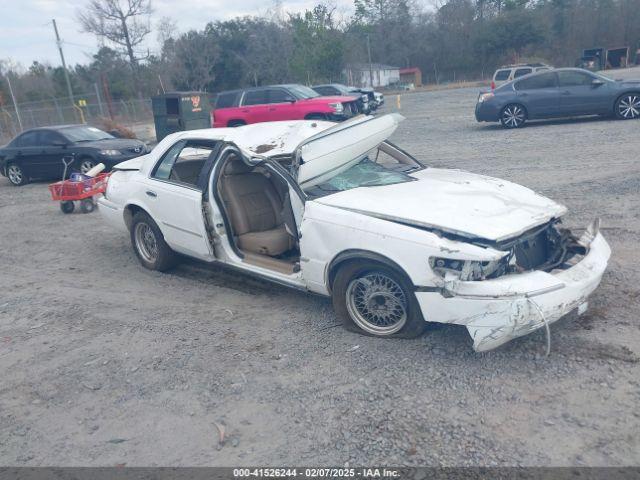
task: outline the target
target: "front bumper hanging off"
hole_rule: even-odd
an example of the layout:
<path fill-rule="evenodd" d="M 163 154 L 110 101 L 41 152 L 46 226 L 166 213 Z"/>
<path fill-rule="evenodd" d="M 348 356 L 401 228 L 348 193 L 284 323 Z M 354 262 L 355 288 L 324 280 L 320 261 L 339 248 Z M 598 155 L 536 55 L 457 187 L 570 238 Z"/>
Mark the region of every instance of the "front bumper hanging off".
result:
<path fill-rule="evenodd" d="M 599 231 L 599 221 L 593 221 L 579 241 L 588 251 L 580 262 L 567 269 L 551 272 L 537 271 L 503 276 L 492 280 L 459 282 L 444 294 L 436 292 L 417 292 L 416 295 L 426 321 L 461 324 L 466 326 L 474 342 L 473 349 L 480 352 L 493 349 L 515 338 L 525 335 L 554 322 L 575 309 L 581 314 L 586 310 L 588 297 L 600 283 L 611 253 L 610 247 Z"/>

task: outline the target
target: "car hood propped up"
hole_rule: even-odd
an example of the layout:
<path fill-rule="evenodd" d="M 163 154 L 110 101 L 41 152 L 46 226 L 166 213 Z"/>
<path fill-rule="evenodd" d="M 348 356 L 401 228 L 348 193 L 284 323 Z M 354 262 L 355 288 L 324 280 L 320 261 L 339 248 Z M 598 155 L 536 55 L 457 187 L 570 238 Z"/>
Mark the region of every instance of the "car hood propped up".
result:
<path fill-rule="evenodd" d="M 567 208 L 524 187 L 507 181 L 456 170 L 429 168 L 410 175 L 418 181 L 375 187 L 360 187 L 326 196 L 315 200 L 320 203 L 392 221 L 455 234 L 472 239 L 484 239 L 494 243 L 514 238 L 530 229 L 562 216 Z"/>

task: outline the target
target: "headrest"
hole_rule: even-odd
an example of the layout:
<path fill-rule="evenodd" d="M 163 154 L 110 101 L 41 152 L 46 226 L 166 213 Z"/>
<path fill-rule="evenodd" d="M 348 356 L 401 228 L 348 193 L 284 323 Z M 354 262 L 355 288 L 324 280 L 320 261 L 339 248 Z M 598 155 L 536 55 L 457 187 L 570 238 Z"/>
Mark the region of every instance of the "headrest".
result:
<path fill-rule="evenodd" d="M 234 175 L 246 173 L 250 172 L 251 168 L 247 165 L 240 159 L 236 158 L 232 158 L 225 165 L 223 173 L 226 175 Z"/>

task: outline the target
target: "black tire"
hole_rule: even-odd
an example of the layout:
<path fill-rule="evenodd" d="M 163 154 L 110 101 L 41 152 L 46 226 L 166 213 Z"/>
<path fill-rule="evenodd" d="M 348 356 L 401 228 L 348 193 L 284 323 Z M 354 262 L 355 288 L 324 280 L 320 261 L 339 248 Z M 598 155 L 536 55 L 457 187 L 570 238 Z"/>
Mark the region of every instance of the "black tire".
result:
<path fill-rule="evenodd" d="M 20 186 L 24 185 L 28 182 L 28 178 L 24 171 L 20 165 L 13 163 L 7 164 L 6 171 L 7 177 L 12 185 L 16 186 Z"/>
<path fill-rule="evenodd" d="M 307 120 L 314 120 L 323 121 L 327 120 L 327 116 L 325 114 L 317 113 L 313 113 L 308 115 L 304 118 Z"/>
<path fill-rule="evenodd" d="M 83 174 L 87 174 L 85 173 L 97 165 L 96 161 L 90 157 L 83 157 L 78 160 L 78 164 L 77 167 L 79 172 Z"/>
<path fill-rule="evenodd" d="M 335 311 L 337 315 L 343 322 L 344 327 L 348 330 L 372 336 L 403 338 L 415 338 L 422 334 L 427 326 L 420 309 L 411 284 L 405 275 L 383 264 L 363 259 L 364 260 L 352 261 L 340 266 L 332 286 L 332 298 Z M 369 315 L 377 317 L 373 309 L 358 307 L 359 290 L 371 288 L 378 290 L 377 294 L 371 295 L 367 303 L 380 309 L 381 315 L 377 318 L 370 318 L 370 323 L 365 317 Z M 388 314 L 391 308 L 393 315 Z"/>
<path fill-rule="evenodd" d="M 74 212 L 75 206 L 73 201 L 62 201 L 60 204 L 60 208 L 63 213 L 66 214 L 70 214 Z"/>
<path fill-rule="evenodd" d="M 92 199 L 90 198 L 86 198 L 88 199 L 83 199 L 80 203 L 80 209 L 82 213 L 90 213 L 94 211 L 95 209 L 95 205 Z"/>
<path fill-rule="evenodd" d="M 232 120 L 228 122 L 228 127 L 233 128 L 242 126 L 246 125 L 246 122 L 241 120 Z"/>
<path fill-rule="evenodd" d="M 500 121 L 503 127 L 508 129 L 521 128 L 526 123 L 528 116 L 525 107 L 519 104 L 507 104 L 502 110 L 500 114 Z"/>
<path fill-rule="evenodd" d="M 140 211 L 133 216 L 130 235 L 133 248 L 138 258 L 143 266 L 148 269 L 164 272 L 175 266 L 177 262 L 177 255 L 166 243 L 158 226 L 146 212 Z"/>
<path fill-rule="evenodd" d="M 617 118 L 623 120 L 640 119 L 640 92 L 631 92 L 623 95 L 616 100 L 614 108 L 614 112 Z"/>

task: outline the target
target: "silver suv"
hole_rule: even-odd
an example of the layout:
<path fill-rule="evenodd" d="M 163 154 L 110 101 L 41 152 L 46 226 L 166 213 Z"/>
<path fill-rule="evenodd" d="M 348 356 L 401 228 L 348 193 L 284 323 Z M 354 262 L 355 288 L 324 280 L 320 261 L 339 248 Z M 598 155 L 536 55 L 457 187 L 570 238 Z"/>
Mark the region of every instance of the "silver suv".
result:
<path fill-rule="evenodd" d="M 520 77 L 528 74 L 552 69 L 554 67 L 541 63 L 529 63 L 527 64 L 518 64 L 502 66 L 495 72 L 491 84 L 491 89 L 493 90 L 503 84 Z"/>

